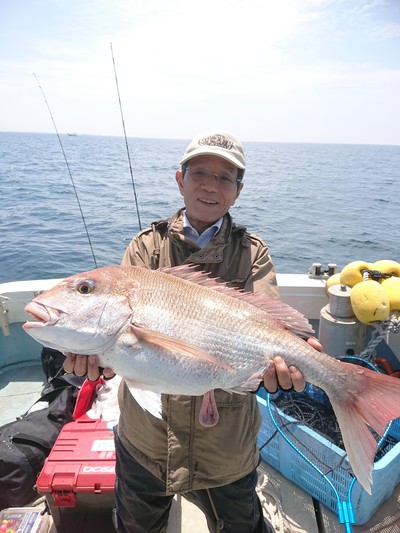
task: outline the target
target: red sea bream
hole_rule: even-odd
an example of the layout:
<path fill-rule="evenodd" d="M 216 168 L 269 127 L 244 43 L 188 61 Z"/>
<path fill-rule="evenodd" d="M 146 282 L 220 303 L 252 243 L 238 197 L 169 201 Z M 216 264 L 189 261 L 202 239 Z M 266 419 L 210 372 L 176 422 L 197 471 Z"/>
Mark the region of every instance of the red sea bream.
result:
<path fill-rule="evenodd" d="M 36 298 L 25 309 L 37 321 L 24 324 L 25 331 L 44 345 L 61 351 L 85 355 L 98 354 L 101 366 L 111 368 L 124 378 L 133 394 L 138 389 L 168 394 L 205 395 L 199 416 L 205 425 L 214 425 L 218 419 L 212 391 L 219 387 L 237 393 L 256 389 L 270 358 L 281 355 L 288 365 L 295 365 L 300 369 L 306 380 L 322 388 L 329 397 L 338 420 L 347 453 L 354 473 L 363 487 L 370 493 L 373 463 L 377 445 L 368 425 L 382 436 L 390 420 L 400 417 L 400 380 L 354 365 L 344 363 L 316 350 L 294 333 L 310 334 L 312 330 L 306 319 L 297 311 L 278 301 L 262 296 L 232 289 L 187 266 L 161 271 L 153 271 L 138 267 L 115 267 L 102 268 L 70 277 Z M 153 414 L 161 416 L 157 409 Z"/>

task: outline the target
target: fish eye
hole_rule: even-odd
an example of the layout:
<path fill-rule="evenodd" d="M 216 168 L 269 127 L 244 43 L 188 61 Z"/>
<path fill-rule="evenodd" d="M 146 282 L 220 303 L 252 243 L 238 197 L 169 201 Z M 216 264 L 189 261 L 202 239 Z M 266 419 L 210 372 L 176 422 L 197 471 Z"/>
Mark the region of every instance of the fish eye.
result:
<path fill-rule="evenodd" d="M 94 289 L 94 282 L 91 280 L 79 280 L 76 285 L 76 289 L 80 294 L 85 295 L 90 294 Z"/>

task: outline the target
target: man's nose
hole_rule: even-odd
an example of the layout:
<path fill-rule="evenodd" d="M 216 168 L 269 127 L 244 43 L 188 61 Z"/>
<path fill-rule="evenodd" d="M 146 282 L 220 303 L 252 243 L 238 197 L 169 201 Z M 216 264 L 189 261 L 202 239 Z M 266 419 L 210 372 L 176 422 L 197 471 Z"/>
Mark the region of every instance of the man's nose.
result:
<path fill-rule="evenodd" d="M 218 175 L 214 173 L 209 173 L 208 175 L 203 182 L 202 186 L 208 190 L 213 189 L 211 190 L 216 190 L 218 187 Z"/>

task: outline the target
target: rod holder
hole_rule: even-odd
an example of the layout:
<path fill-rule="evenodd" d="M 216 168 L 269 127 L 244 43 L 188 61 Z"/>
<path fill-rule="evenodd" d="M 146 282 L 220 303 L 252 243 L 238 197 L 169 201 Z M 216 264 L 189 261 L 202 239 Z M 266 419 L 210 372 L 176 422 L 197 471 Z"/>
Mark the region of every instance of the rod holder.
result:
<path fill-rule="evenodd" d="M 10 334 L 10 329 L 7 314 L 8 311 L 4 308 L 3 303 L 0 298 L 0 325 L 2 332 L 4 336 L 9 336 Z"/>

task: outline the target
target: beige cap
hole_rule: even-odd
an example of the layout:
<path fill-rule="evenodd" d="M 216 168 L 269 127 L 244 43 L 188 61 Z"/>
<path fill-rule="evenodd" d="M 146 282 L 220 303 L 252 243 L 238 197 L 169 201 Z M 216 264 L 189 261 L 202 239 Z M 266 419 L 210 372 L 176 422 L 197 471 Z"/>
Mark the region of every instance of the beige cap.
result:
<path fill-rule="evenodd" d="M 215 131 L 200 135 L 194 138 L 187 148 L 183 158 L 179 163 L 182 165 L 192 158 L 201 155 L 215 155 L 224 159 L 230 162 L 240 169 L 245 170 L 245 163 L 243 147 L 238 139 L 232 133 L 218 131 Z"/>

